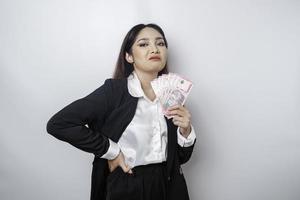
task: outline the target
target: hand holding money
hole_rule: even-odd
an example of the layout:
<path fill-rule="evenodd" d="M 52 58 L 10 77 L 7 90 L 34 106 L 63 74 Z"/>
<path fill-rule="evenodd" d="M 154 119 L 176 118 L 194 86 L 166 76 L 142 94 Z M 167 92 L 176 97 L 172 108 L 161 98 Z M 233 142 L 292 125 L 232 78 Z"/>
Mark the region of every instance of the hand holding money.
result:
<path fill-rule="evenodd" d="M 181 105 L 176 105 L 169 108 L 168 109 L 167 113 L 173 118 L 172 120 L 174 124 L 180 128 L 179 130 L 181 134 L 182 135 L 187 138 L 191 131 L 191 115 L 187 108 Z"/>
<path fill-rule="evenodd" d="M 163 74 L 157 78 L 151 81 L 151 85 L 153 89 L 161 104 L 163 113 L 168 119 L 172 117 L 167 113 L 168 108 L 169 108 L 176 105 L 183 105 L 185 102 L 192 88 L 193 84 L 191 81 L 177 74 L 173 73 L 169 73 L 167 74 Z"/>

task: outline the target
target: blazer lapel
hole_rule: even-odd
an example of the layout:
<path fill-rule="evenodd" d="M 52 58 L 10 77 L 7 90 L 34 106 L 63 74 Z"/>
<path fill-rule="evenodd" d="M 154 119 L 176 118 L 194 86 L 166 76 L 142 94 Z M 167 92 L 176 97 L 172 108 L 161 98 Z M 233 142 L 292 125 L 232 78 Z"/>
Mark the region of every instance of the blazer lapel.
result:
<path fill-rule="evenodd" d="M 166 120 L 167 124 L 168 132 L 168 145 L 167 152 L 167 168 L 168 176 L 170 176 L 172 167 L 173 167 L 173 162 L 176 150 L 177 138 L 177 127 L 179 126 L 174 125 L 172 121 L 172 118 L 169 119 L 165 116 L 164 116 Z"/>

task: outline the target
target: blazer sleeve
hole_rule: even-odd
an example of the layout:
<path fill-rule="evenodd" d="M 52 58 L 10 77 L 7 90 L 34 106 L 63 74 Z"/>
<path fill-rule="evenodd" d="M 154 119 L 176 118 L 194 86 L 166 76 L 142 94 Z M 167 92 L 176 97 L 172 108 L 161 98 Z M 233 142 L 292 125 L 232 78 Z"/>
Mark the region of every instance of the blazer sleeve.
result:
<path fill-rule="evenodd" d="M 51 117 L 47 123 L 47 132 L 53 136 L 58 139 L 66 142 L 83 151 L 95 154 L 97 156 L 101 156 L 108 150 L 109 146 L 109 141 L 107 137 L 101 133 L 86 126 L 93 123 L 97 121 L 103 121 L 109 110 L 110 106 L 109 104 L 111 95 L 111 83 L 110 79 L 106 79 L 103 85 L 98 88 L 88 95 L 80 99 L 74 101 L 68 105 L 63 108 Z"/>
<path fill-rule="evenodd" d="M 195 138 L 194 142 L 191 146 L 185 147 L 180 146 L 177 142 L 177 154 L 179 159 L 179 163 L 182 164 L 186 163 L 190 158 L 192 154 L 197 138 Z"/>

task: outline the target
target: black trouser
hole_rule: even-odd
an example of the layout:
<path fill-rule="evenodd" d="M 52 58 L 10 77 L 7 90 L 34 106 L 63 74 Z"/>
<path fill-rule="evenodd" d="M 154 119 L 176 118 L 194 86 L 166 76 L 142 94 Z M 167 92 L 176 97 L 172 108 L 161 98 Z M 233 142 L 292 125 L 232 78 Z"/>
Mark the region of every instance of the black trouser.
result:
<path fill-rule="evenodd" d="M 166 175 L 166 162 L 158 163 L 139 166 L 132 168 L 133 174 L 125 173 L 121 167 L 119 166 L 112 172 L 108 174 L 107 181 L 107 186 L 106 190 L 107 192 L 107 196 L 106 200 L 166 200 L 167 191 L 166 186 L 167 186 Z"/>

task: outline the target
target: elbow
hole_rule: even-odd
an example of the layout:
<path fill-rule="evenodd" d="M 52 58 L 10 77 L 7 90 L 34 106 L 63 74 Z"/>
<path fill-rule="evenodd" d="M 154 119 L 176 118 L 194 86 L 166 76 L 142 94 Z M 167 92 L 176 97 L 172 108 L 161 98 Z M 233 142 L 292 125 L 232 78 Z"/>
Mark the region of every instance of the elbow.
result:
<path fill-rule="evenodd" d="M 47 133 L 48 133 L 52 135 L 54 133 L 54 129 L 55 130 L 53 121 L 51 119 L 49 120 L 48 121 L 46 125 L 46 127 Z"/>
<path fill-rule="evenodd" d="M 186 147 L 182 147 L 178 145 L 179 149 L 178 150 L 179 163 L 182 164 L 184 164 L 189 161 L 192 155 L 193 150 L 196 142 L 196 140 L 195 138 L 194 144 L 192 146 Z"/>
<path fill-rule="evenodd" d="M 46 125 L 46 129 L 47 133 L 49 133 L 51 135 L 56 137 L 58 133 L 58 129 L 56 125 L 54 117 L 53 117 L 49 119 Z"/>

